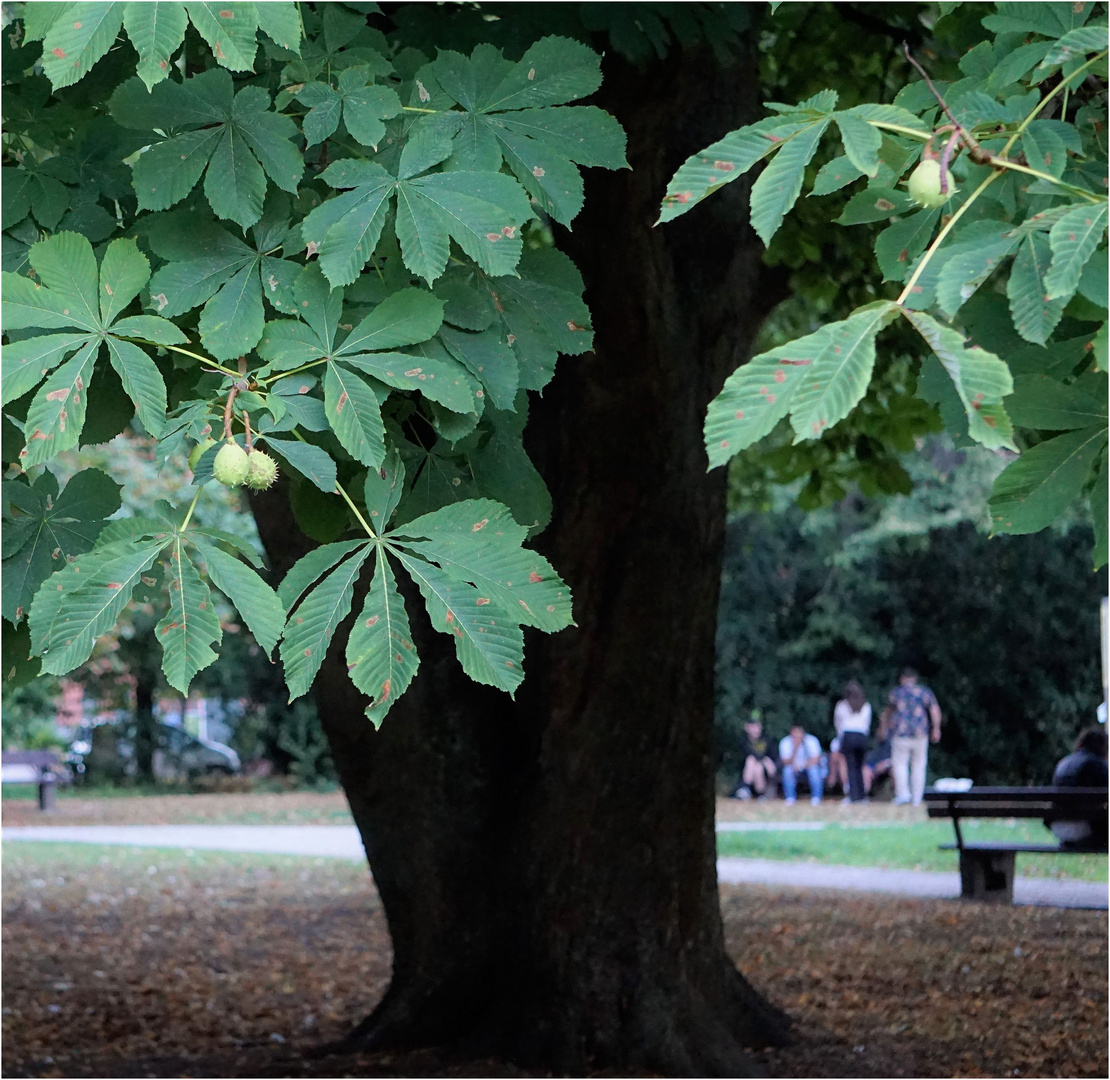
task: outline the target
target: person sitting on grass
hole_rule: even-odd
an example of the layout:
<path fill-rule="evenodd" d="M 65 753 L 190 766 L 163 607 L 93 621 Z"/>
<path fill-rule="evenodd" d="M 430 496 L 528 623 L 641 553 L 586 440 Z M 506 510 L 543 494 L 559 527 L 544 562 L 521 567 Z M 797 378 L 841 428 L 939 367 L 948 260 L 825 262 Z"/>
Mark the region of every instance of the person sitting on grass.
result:
<path fill-rule="evenodd" d="M 754 717 L 744 724 L 745 736 L 742 748 L 744 762 L 740 784 L 734 796 L 743 799 L 766 798 L 773 794 L 773 787 L 777 774 L 777 768 L 770 742 L 763 732 L 761 722 Z"/>
<path fill-rule="evenodd" d="M 1108 788 L 1108 740 L 1106 731 L 1100 728 L 1092 728 L 1083 732 L 1076 742 L 1074 752 L 1061 760 L 1056 767 L 1053 778 L 1053 785 L 1059 787 Z M 1059 820 L 1045 823 L 1061 842 L 1061 847 L 1082 850 L 1102 850 L 1107 846 L 1108 822 L 1105 815 L 1099 815 L 1096 819 L 1080 820 Z"/>
<path fill-rule="evenodd" d="M 804 772 L 808 780 L 813 805 L 819 804 L 822 798 L 823 782 L 820 765 L 822 751 L 818 738 L 806 732 L 801 724 L 794 724 L 790 730 L 790 734 L 782 739 L 779 746 L 779 757 L 781 764 L 783 789 L 786 805 L 794 805 L 796 800 L 798 772 Z"/>

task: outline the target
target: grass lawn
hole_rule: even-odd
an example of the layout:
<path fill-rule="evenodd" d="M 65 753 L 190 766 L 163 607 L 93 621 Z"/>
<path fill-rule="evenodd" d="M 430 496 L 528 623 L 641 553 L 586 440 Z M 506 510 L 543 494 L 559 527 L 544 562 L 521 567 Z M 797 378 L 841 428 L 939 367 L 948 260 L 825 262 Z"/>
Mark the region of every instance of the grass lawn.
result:
<path fill-rule="evenodd" d="M 938 844 L 954 841 L 954 831 L 949 821 L 906 821 L 875 825 L 829 822 L 822 829 L 809 831 L 768 831 L 718 833 L 718 855 L 739 857 L 929 871 L 956 871 L 958 858 L 956 852 L 938 850 Z M 1108 872 L 1107 855 L 1053 855 L 1019 854 L 1017 866 L 1019 876 L 1106 880 Z M 1000 819 L 962 822 L 965 840 L 1002 840 L 1018 842 L 1052 843 L 1052 836 L 1039 821 Z"/>

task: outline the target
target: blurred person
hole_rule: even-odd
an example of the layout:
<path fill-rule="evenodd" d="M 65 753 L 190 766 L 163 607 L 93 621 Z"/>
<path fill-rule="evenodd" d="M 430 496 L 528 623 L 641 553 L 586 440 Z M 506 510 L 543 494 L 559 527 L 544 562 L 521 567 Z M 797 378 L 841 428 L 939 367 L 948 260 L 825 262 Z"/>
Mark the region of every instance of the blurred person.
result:
<path fill-rule="evenodd" d="M 1076 742 L 1074 751 L 1057 764 L 1053 778 L 1053 785 L 1060 787 L 1108 788 L 1108 739 L 1106 729 L 1092 728 L 1083 732 Z M 1107 846 L 1108 824 L 1105 814 L 1094 819 L 1078 820 L 1058 820 L 1046 823 L 1065 848 L 1101 850 Z"/>
<path fill-rule="evenodd" d="M 846 768 L 847 782 L 845 793 L 852 803 L 864 802 L 867 796 L 863 775 L 864 760 L 866 756 L 872 718 L 872 710 L 859 683 L 853 680 L 846 684 L 843 698 L 837 704 L 834 711 L 834 725 L 838 734 L 839 751 Z"/>
<path fill-rule="evenodd" d="M 881 735 L 891 735 L 892 770 L 895 787 L 894 805 L 921 805 L 925 786 L 929 742 L 938 743 L 940 738 L 941 712 L 936 697 L 928 687 L 919 683 L 917 671 L 907 667 L 901 672 L 898 685 L 891 691 L 881 719 Z"/>
<path fill-rule="evenodd" d="M 822 753 L 820 742 L 816 737 L 806 732 L 801 724 L 793 724 L 789 734 L 780 741 L 779 748 L 783 790 L 786 804 L 792 805 L 796 803 L 797 780 L 799 771 L 806 773 L 811 793 L 811 804 L 818 805 L 822 801 L 823 782 L 820 764 Z"/>
<path fill-rule="evenodd" d="M 830 791 L 838 785 L 845 796 L 844 801 L 848 801 L 849 782 L 846 758 L 842 751 L 841 740 L 838 734 L 830 743 L 827 759 L 827 774 L 825 780 L 826 790 Z"/>
<path fill-rule="evenodd" d="M 869 798 L 875 781 L 891 772 L 891 745 L 889 739 L 881 739 L 871 751 L 866 755 L 862 769 L 865 794 Z"/>
<path fill-rule="evenodd" d="M 745 736 L 742 747 L 743 761 L 741 781 L 734 796 L 747 800 L 753 797 L 764 798 L 773 793 L 773 788 L 778 772 L 773 749 L 768 737 L 764 734 L 760 720 L 754 716 L 744 726 Z"/>

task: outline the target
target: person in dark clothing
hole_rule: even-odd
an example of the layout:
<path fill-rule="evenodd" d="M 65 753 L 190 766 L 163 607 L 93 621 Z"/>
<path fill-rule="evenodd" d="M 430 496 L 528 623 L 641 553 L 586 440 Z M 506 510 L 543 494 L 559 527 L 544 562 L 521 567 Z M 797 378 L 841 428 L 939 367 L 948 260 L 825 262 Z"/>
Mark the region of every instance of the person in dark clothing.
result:
<path fill-rule="evenodd" d="M 741 751 L 744 763 L 742 771 L 741 782 L 733 796 L 744 799 L 773 795 L 773 787 L 777 774 L 777 768 L 772 744 L 763 731 L 760 720 L 753 719 L 745 724 L 745 736 Z"/>
<path fill-rule="evenodd" d="M 839 750 L 846 760 L 849 790 L 846 794 L 853 804 L 867 800 L 863 775 L 863 765 L 867 751 L 872 715 L 872 710 L 859 683 L 853 680 L 846 685 L 843 699 L 837 703 L 834 712 L 834 724 L 839 740 Z"/>
<path fill-rule="evenodd" d="M 1104 788 L 1108 787 L 1108 741 L 1106 732 L 1098 727 L 1082 732 L 1076 744 L 1074 752 L 1061 760 L 1056 767 L 1053 778 L 1053 786 Z M 1105 815 L 1098 818 L 1079 821 L 1056 821 L 1046 824 L 1061 841 L 1061 846 L 1099 849 L 1107 845 L 1108 823 Z"/>

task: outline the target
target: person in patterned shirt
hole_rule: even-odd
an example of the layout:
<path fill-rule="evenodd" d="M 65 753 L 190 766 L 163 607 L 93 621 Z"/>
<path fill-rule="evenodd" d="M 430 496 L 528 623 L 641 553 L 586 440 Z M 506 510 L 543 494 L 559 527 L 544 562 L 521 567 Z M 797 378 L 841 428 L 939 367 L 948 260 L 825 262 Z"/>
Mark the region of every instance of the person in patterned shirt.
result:
<path fill-rule="evenodd" d="M 941 713 L 936 697 L 929 688 L 918 682 L 918 673 L 911 668 L 905 668 L 901 674 L 898 684 L 891 692 L 881 718 L 881 737 L 891 737 L 891 766 L 895 788 L 894 805 L 908 804 L 920 805 L 924 794 L 929 741 L 938 742 L 940 737 Z"/>

